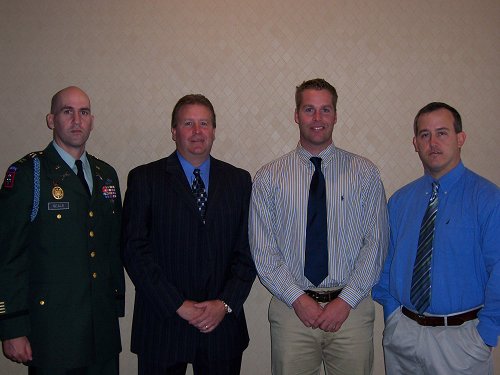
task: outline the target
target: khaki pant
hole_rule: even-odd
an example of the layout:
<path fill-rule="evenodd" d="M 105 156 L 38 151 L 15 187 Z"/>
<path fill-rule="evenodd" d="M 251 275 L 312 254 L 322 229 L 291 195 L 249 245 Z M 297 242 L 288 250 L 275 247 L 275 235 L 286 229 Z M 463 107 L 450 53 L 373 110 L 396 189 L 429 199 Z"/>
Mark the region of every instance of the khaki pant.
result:
<path fill-rule="evenodd" d="M 340 330 L 334 333 L 305 327 L 292 309 L 278 299 L 273 296 L 269 308 L 269 319 L 271 326 L 272 364 L 272 374 L 277 375 L 317 375 L 323 362 L 326 375 L 368 375 L 372 373 L 373 355 L 373 326 L 375 314 L 373 302 L 370 297 L 365 298 L 356 308 L 352 310 Z"/>
<path fill-rule="evenodd" d="M 397 309 L 386 321 L 383 340 L 386 371 L 386 375 L 493 375 L 491 348 L 484 344 L 476 329 L 479 320 L 471 320 L 459 326 L 441 327 L 429 327 L 421 326 L 401 313 L 401 309 Z"/>

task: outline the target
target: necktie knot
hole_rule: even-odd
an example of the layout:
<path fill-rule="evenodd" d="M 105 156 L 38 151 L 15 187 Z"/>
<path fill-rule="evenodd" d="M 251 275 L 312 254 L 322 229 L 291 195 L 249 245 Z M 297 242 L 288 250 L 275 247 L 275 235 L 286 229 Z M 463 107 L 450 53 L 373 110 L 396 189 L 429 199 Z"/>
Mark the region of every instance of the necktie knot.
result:
<path fill-rule="evenodd" d="M 75 164 L 77 168 L 77 174 L 79 173 L 83 173 L 83 164 L 81 160 L 75 160 Z"/>
<path fill-rule="evenodd" d="M 321 170 L 321 165 L 322 159 L 319 157 L 311 157 L 310 160 L 313 164 L 315 168 L 315 170 Z"/>
<path fill-rule="evenodd" d="M 432 194 L 430 199 L 431 201 L 435 200 L 438 194 L 439 188 L 440 186 L 438 182 L 432 182 Z"/>

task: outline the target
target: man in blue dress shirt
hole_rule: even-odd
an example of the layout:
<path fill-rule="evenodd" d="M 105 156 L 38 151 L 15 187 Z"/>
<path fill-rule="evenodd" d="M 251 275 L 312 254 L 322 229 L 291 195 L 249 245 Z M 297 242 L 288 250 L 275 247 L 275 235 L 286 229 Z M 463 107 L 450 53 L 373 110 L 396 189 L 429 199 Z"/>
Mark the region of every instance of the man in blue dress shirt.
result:
<path fill-rule="evenodd" d="M 397 191 L 389 201 L 390 226 L 391 230 L 389 251 L 379 283 L 373 289 L 373 298 L 384 306 L 385 328 L 383 342 L 387 375 L 398 374 L 493 374 L 491 350 L 497 345 L 500 327 L 500 190 L 496 185 L 466 168 L 461 161 L 460 152 L 466 138 L 459 113 L 447 104 L 433 102 L 421 109 L 414 120 L 414 146 L 425 169 L 425 175 Z M 416 258 L 421 260 L 419 234 L 423 230 L 421 226 L 432 192 L 433 184 L 439 186 L 437 197 L 437 211 L 428 240 L 428 275 L 429 284 L 427 288 L 420 287 L 420 296 L 428 293 L 424 304 L 417 301 L 418 289 L 427 272 L 419 271 L 422 278 L 414 277 L 414 267 Z"/>

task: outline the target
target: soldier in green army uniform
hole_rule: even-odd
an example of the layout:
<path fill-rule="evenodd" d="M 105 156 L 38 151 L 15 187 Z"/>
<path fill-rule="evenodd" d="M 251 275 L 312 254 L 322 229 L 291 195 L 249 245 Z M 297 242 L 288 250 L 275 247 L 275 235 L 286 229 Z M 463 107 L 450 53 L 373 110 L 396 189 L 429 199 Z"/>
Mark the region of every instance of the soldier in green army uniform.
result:
<path fill-rule="evenodd" d="M 48 127 L 53 130 L 53 140 L 44 151 L 29 154 L 9 167 L 0 192 L 0 336 L 5 356 L 13 361 L 28 364 L 30 375 L 107 375 L 118 374 L 118 358 L 121 347 L 118 317 L 124 314 L 124 274 L 119 252 L 121 208 L 121 199 L 117 174 L 111 166 L 85 152 L 85 145 L 93 126 L 89 97 L 77 87 L 68 87 L 55 94 L 52 100 L 51 113 L 46 117 Z"/>

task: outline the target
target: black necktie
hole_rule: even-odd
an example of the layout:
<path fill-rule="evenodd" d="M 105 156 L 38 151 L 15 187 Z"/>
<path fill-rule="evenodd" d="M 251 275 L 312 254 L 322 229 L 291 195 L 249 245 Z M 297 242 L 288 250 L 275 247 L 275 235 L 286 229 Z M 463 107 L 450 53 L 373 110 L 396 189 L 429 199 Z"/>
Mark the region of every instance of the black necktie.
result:
<path fill-rule="evenodd" d="M 317 157 L 313 157 L 309 160 L 315 165 L 315 171 L 312 177 L 310 187 L 308 203 L 306 238 L 305 262 L 304 275 L 317 287 L 328 275 L 328 267 L 327 220 L 326 197 L 325 179 L 321 169 L 321 158 Z"/>
<path fill-rule="evenodd" d="M 432 186 L 432 194 L 429 201 L 428 206 L 423 218 L 420 230 L 417 252 L 413 270 L 411 291 L 410 295 L 410 299 L 417 310 L 421 314 L 426 311 L 430 304 L 431 290 L 431 273 L 432 257 L 435 222 L 438 206 L 438 194 L 439 184 L 433 181 Z"/>
<path fill-rule="evenodd" d="M 200 169 L 197 168 L 193 170 L 194 178 L 192 184 L 192 191 L 195 198 L 203 222 L 205 222 L 205 214 L 206 210 L 207 196 L 204 183 L 200 175 Z"/>
<path fill-rule="evenodd" d="M 75 162 L 77 169 L 77 175 L 81 182 L 84 187 L 85 190 L 89 196 L 91 195 L 90 190 L 85 178 L 82 165 L 82 161 L 80 160 L 76 160 Z"/>

